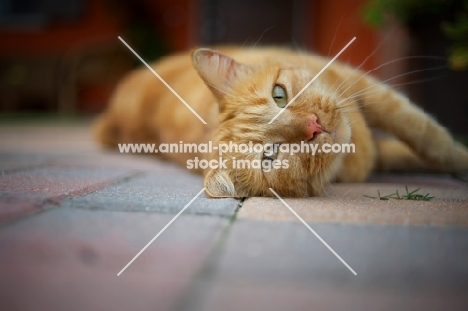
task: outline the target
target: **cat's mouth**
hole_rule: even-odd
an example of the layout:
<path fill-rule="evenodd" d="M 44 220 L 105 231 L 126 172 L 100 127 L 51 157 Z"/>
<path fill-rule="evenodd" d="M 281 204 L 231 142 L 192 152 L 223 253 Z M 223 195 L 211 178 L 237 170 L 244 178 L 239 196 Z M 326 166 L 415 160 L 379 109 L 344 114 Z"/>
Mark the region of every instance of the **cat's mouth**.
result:
<path fill-rule="evenodd" d="M 311 138 L 306 141 L 308 142 L 312 142 L 317 139 L 317 138 L 325 133 L 330 135 L 332 138 L 333 140 L 335 137 L 335 133 L 333 132 L 331 132 L 322 127 L 321 126 L 321 131 L 319 133 L 315 133 Z"/>

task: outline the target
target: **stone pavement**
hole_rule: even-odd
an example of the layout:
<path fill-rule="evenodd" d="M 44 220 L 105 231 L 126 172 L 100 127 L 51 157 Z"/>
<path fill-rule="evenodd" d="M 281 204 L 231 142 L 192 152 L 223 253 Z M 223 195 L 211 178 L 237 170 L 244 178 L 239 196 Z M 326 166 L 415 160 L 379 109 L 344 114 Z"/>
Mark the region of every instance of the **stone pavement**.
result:
<path fill-rule="evenodd" d="M 202 178 L 172 164 L 150 156 L 124 155 L 100 149 L 90 138 L 89 122 L 50 121 L 44 122 L 9 123 L 0 126 L 0 310 L 330 310 L 468 310 L 468 184 L 448 176 L 422 175 L 376 175 L 366 184 L 333 184 L 325 197 L 285 200 L 358 274 L 353 274 L 276 198 L 249 198 L 243 202 L 233 199 L 209 199 L 203 194 L 118 277 L 117 273 L 204 187 Z M 368 198 L 363 195 L 389 194 L 397 189 L 403 194 L 405 185 L 436 197 L 431 201 L 380 200 Z"/>

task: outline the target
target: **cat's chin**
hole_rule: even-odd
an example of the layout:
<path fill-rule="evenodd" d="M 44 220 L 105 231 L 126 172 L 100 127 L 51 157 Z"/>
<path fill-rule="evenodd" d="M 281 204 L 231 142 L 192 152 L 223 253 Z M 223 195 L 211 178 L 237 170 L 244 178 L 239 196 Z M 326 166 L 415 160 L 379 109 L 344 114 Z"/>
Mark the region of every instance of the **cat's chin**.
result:
<path fill-rule="evenodd" d="M 334 144 L 338 143 L 339 144 L 348 142 L 347 139 L 349 139 L 350 135 L 346 135 L 346 132 L 341 130 L 335 131 L 337 130 L 334 131 L 324 132 L 317 135 L 307 141 L 305 141 L 309 144 L 319 144 L 321 145 L 326 143 L 330 144 Z"/>
<path fill-rule="evenodd" d="M 310 139 L 305 143 L 312 144 L 317 144 L 332 143 L 333 140 L 330 133 L 322 133 L 315 136 L 311 139 Z"/>

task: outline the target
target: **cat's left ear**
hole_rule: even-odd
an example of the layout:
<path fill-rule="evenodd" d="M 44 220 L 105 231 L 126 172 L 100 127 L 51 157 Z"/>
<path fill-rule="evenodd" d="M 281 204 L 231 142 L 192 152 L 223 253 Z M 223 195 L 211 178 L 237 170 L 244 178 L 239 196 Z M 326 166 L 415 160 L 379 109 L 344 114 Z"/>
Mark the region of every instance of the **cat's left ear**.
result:
<path fill-rule="evenodd" d="M 244 73 L 247 73 L 250 67 L 246 65 L 237 62 L 232 58 L 215 51 L 208 49 L 202 48 L 194 51 L 192 54 L 192 58 L 193 64 L 198 73 L 211 90 L 216 97 L 220 99 L 227 93 L 229 93 L 229 88 L 238 76 Z"/>

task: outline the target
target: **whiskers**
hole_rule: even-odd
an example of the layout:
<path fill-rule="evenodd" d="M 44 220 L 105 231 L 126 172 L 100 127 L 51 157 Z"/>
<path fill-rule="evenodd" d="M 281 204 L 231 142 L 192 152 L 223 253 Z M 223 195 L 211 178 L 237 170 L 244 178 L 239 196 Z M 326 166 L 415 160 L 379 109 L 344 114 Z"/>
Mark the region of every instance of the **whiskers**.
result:
<path fill-rule="evenodd" d="M 270 30 L 276 27 L 276 25 L 272 25 L 274 26 L 271 26 L 265 29 L 257 40 L 251 48 L 254 49 L 261 40 L 266 33 Z"/>
<path fill-rule="evenodd" d="M 348 76 L 336 89 L 335 92 L 339 93 L 339 97 L 346 93 L 351 87 L 368 75 L 373 72 L 380 69 L 385 66 L 392 64 L 399 61 L 411 59 L 430 59 L 445 60 L 444 58 L 435 56 L 406 56 L 408 57 L 403 57 L 391 60 L 380 65 L 366 72 L 362 75 L 345 89 L 339 92 L 340 87 L 352 76 Z M 434 70 L 447 68 L 446 64 L 445 66 L 441 66 L 433 68 L 417 70 L 414 70 L 410 72 L 395 76 L 380 83 L 384 83 L 403 76 L 414 73 L 419 72 L 430 70 Z"/>
<path fill-rule="evenodd" d="M 332 40 L 330 44 L 329 49 L 327 55 L 327 57 L 330 57 L 330 54 L 334 43 L 339 29 L 340 28 L 342 23 L 345 16 L 345 14 L 342 14 L 342 15 L 339 22 L 336 27 L 335 30 Z"/>
<path fill-rule="evenodd" d="M 304 54 L 305 54 L 304 50 L 301 47 L 295 40 L 293 40 L 291 41 L 294 47 L 294 49 L 299 56 L 301 62 L 301 66 L 305 69 L 307 70 L 307 62 L 306 62 Z"/>
<path fill-rule="evenodd" d="M 390 37 L 395 31 L 395 28 L 393 28 L 385 37 L 365 59 L 356 67 L 353 69 L 359 70 L 381 47 Z M 342 86 L 345 83 L 349 80 L 351 76 L 349 76 L 341 82 L 336 88 L 335 90 L 338 91 Z M 355 80 L 355 82 L 353 84 L 357 82 Z"/>
<path fill-rule="evenodd" d="M 411 56 L 390 61 L 375 68 L 369 71 L 358 79 L 339 94 L 336 96 L 341 99 L 337 103 L 336 109 L 345 112 L 360 108 L 370 104 L 375 104 L 379 102 L 372 102 L 372 98 L 381 95 L 383 86 L 381 85 L 399 78 L 412 75 L 423 72 L 447 69 L 447 65 L 423 69 L 414 70 L 400 74 L 374 84 L 372 84 L 364 88 L 357 90 L 346 97 L 342 98 L 345 93 L 356 83 L 363 78 L 364 78 L 367 73 L 374 71 L 384 66 L 404 59 L 419 58 L 439 59 L 441 60 L 444 58 L 432 56 Z M 396 84 L 389 86 L 393 89 L 398 89 L 404 86 L 431 81 L 444 77 L 445 75 L 441 74 L 434 77 L 419 79 L 402 83 Z M 365 103 L 362 102 L 364 97 L 365 99 Z M 356 103 L 357 100 L 360 103 Z M 350 107 L 350 110 L 346 109 Z"/>

